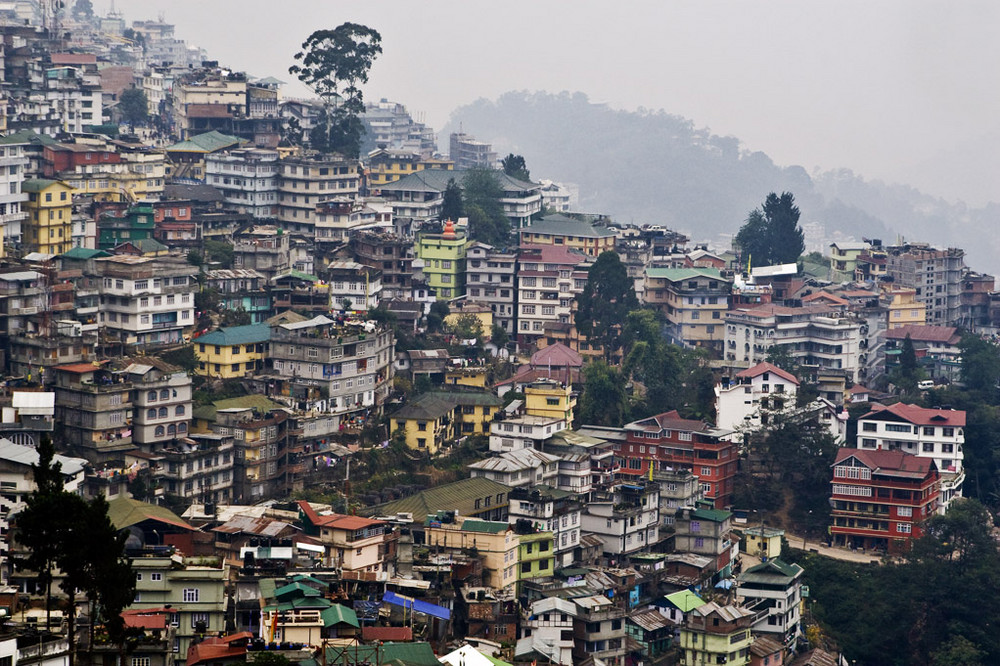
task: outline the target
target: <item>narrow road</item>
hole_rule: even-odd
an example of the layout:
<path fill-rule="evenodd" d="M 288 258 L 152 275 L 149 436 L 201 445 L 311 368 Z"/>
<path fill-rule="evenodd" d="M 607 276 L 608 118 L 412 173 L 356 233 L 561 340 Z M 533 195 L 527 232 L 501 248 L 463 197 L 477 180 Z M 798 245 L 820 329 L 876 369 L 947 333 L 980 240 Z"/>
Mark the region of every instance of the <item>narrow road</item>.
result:
<path fill-rule="evenodd" d="M 841 547 L 827 547 L 821 541 L 809 540 L 802 536 L 786 533 L 786 538 L 790 547 L 799 550 L 817 553 L 830 558 L 844 561 L 879 564 L 881 561 L 881 557 L 868 553 L 863 553 L 859 550 L 855 551 Z"/>

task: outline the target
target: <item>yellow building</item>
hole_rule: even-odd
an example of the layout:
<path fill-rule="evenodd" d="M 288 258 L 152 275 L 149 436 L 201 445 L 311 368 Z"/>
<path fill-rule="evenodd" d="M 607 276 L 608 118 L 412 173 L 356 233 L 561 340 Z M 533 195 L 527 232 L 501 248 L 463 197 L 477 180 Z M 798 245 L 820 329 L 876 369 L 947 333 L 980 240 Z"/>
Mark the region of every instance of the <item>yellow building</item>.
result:
<path fill-rule="evenodd" d="M 576 399 L 572 394 L 570 387 L 561 385 L 557 382 L 541 380 L 524 387 L 526 415 L 563 419 L 567 423 L 572 423 L 576 404 Z"/>
<path fill-rule="evenodd" d="M 704 664 L 720 664 L 725 663 L 731 666 L 745 666 L 750 663 L 750 648 L 753 638 L 750 628 L 754 618 L 754 613 L 744 608 L 732 605 L 722 606 L 714 602 L 709 602 L 691 611 L 680 631 L 680 645 L 682 652 L 681 666 L 700 666 Z"/>
<path fill-rule="evenodd" d="M 587 221 L 556 213 L 546 216 L 519 230 L 519 244 L 524 245 L 557 245 L 576 250 L 594 259 L 606 251 L 614 251 L 617 236 L 605 226 L 596 225 Z"/>
<path fill-rule="evenodd" d="M 710 348 L 721 353 L 725 335 L 725 316 L 728 310 L 731 287 L 731 280 L 722 276 L 718 269 L 698 268 L 660 268 L 650 267 L 645 270 L 644 298 L 646 303 L 664 313 L 668 323 L 668 332 L 673 342 L 687 346 Z"/>
<path fill-rule="evenodd" d="M 916 290 L 912 288 L 895 287 L 885 291 L 883 297 L 891 299 L 887 306 L 887 329 L 895 329 L 910 325 L 924 325 L 926 321 L 926 304 L 916 299 Z"/>
<path fill-rule="evenodd" d="M 460 551 L 466 554 L 474 552 L 482 560 L 484 584 L 499 589 L 513 588 L 518 580 L 520 539 L 507 522 L 488 521 L 458 516 L 444 511 L 434 515 L 428 515 L 425 522 L 425 544 L 436 552 L 449 551 Z"/>
<path fill-rule="evenodd" d="M 486 388 L 487 374 L 486 366 L 480 365 L 475 366 L 450 368 L 445 371 L 444 381 L 445 385 L 452 386 L 452 385 L 465 386 L 480 388 Z"/>
<path fill-rule="evenodd" d="M 741 547 L 746 553 L 758 558 L 774 559 L 780 557 L 781 551 L 781 543 L 785 533 L 784 530 L 760 526 L 753 526 L 745 529 L 744 533 L 745 545 Z"/>
<path fill-rule="evenodd" d="M 370 153 L 368 157 L 368 180 L 370 189 L 377 189 L 381 186 L 398 180 L 407 175 L 426 169 L 454 170 L 454 162 L 449 160 L 429 159 L 423 159 L 419 154 L 407 151 L 379 149 Z"/>
<path fill-rule="evenodd" d="M 409 448 L 420 451 L 426 451 L 432 455 L 436 454 L 442 446 L 459 438 L 471 435 L 488 435 L 490 423 L 502 404 L 501 400 L 492 393 L 480 391 L 447 391 L 424 393 L 390 416 L 390 427 L 392 434 L 401 431 Z"/>
<path fill-rule="evenodd" d="M 265 324 L 251 325 L 226 328 L 221 328 L 198 338 L 194 341 L 195 353 L 199 363 L 196 373 L 208 377 L 227 379 L 246 376 L 261 368 L 271 328 Z"/>
<path fill-rule="evenodd" d="M 523 534 L 519 536 L 519 557 L 518 576 L 520 580 L 553 576 L 555 563 L 554 552 L 554 540 L 553 533 L 549 531 L 544 531 L 531 534 Z"/>
<path fill-rule="evenodd" d="M 74 189 L 64 182 L 44 179 L 32 179 L 23 182 L 22 191 L 28 193 L 28 200 L 24 206 L 28 216 L 22 224 L 22 242 L 28 249 L 45 254 L 62 254 L 72 248 L 72 197 Z"/>
<path fill-rule="evenodd" d="M 478 321 L 480 328 L 480 334 L 485 338 L 490 338 L 492 331 L 494 321 L 492 308 L 488 305 L 476 302 L 464 301 L 458 301 L 450 304 L 451 312 L 444 318 L 444 324 L 448 327 L 452 327 L 456 325 L 463 316 L 468 315 L 474 317 Z"/>

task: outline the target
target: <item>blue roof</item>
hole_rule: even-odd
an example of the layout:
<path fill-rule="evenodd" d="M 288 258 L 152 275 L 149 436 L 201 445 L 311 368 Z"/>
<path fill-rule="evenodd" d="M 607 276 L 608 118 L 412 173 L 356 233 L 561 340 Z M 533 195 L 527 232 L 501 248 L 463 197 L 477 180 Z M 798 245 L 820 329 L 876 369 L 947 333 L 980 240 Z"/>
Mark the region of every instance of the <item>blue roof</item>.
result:
<path fill-rule="evenodd" d="M 196 338 L 197 344 L 208 344 L 224 346 L 230 346 L 242 344 L 253 344 L 269 341 L 270 327 L 264 324 L 249 325 L 225 328 L 221 328 Z"/>

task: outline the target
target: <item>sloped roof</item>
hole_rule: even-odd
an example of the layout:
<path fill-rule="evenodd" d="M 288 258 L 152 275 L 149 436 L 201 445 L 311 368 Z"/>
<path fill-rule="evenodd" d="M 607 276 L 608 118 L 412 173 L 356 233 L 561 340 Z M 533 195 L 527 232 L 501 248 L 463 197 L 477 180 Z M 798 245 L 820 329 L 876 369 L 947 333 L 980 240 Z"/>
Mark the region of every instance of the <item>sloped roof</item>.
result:
<path fill-rule="evenodd" d="M 926 408 L 913 404 L 909 404 L 900 402 L 889 406 L 875 405 L 871 411 L 861 417 L 860 420 L 903 420 L 914 425 L 928 426 L 964 427 L 966 423 L 966 412 L 961 410 L 934 408 Z"/>
<path fill-rule="evenodd" d="M 498 534 L 506 531 L 511 528 L 508 523 L 496 521 L 487 521 L 475 519 L 467 519 L 462 524 L 461 530 L 467 532 L 472 532 L 488 534 Z"/>
<path fill-rule="evenodd" d="M 275 402 L 260 394 L 253 394 L 216 401 L 210 405 L 202 405 L 195 408 L 194 413 L 195 418 L 211 421 L 215 419 L 216 414 L 219 410 L 240 409 L 256 409 L 263 412 L 286 408 L 282 404 Z"/>
<path fill-rule="evenodd" d="M 758 634 L 755 639 L 750 648 L 752 654 L 759 657 L 765 657 L 776 654 L 784 649 L 782 644 L 766 635 Z"/>
<path fill-rule="evenodd" d="M 235 635 L 222 638 L 214 636 L 207 637 L 201 641 L 190 645 L 187 655 L 186 665 L 191 666 L 211 662 L 244 661 L 247 649 L 245 644 L 239 645 L 234 644 L 236 638 L 252 638 L 248 631 Z M 249 634 L 244 636 L 241 634 Z"/>
<path fill-rule="evenodd" d="M 888 339 L 903 340 L 908 336 L 915 342 L 932 342 L 956 344 L 960 341 L 961 337 L 958 333 L 958 328 L 946 326 L 920 325 L 912 324 L 884 331 L 884 336 Z"/>
<path fill-rule="evenodd" d="M 124 495 L 120 495 L 108 503 L 108 515 L 115 528 L 120 530 L 147 521 L 159 522 L 191 531 L 199 531 L 165 507 L 150 504 L 129 498 Z"/>
<path fill-rule="evenodd" d="M 688 612 L 705 604 L 706 602 L 693 592 L 689 590 L 685 589 L 665 596 L 667 600 L 682 612 Z"/>
<path fill-rule="evenodd" d="M 96 257 L 106 257 L 111 255 L 105 251 L 80 247 L 75 247 L 70 250 L 57 256 L 70 259 L 88 259 Z"/>
<path fill-rule="evenodd" d="M 381 192 L 419 192 L 440 193 L 444 192 L 450 179 L 454 179 L 459 186 L 463 185 L 465 179 L 470 172 L 466 170 L 424 169 L 407 175 L 396 181 L 380 186 Z M 537 190 L 542 186 L 526 182 L 511 177 L 496 169 L 494 173 L 501 187 L 505 192 Z"/>
<path fill-rule="evenodd" d="M 360 513 L 367 515 L 393 515 L 399 513 L 413 513 L 414 523 L 423 523 L 428 515 L 435 514 L 439 511 L 453 510 L 462 515 L 472 515 L 481 510 L 475 507 L 475 501 L 487 496 L 510 493 L 511 488 L 503 484 L 481 477 L 464 479 L 424 490 L 408 497 L 372 507 L 361 509 Z"/>
<path fill-rule="evenodd" d="M 645 273 L 647 277 L 665 279 L 672 282 L 677 282 L 701 277 L 730 282 L 729 278 L 724 278 L 718 269 L 702 268 L 659 268 L 651 267 L 646 269 Z"/>
<path fill-rule="evenodd" d="M 872 470 L 873 474 L 902 477 L 913 479 L 924 479 L 931 470 L 936 468 L 932 459 L 905 453 L 901 451 L 875 450 L 841 448 L 838 452 L 834 465 L 839 464 L 853 457 Z"/>
<path fill-rule="evenodd" d="M 207 344 L 225 346 L 252 344 L 268 341 L 270 337 L 270 327 L 266 324 L 249 325 L 221 328 L 201 336 L 196 339 L 197 344 Z"/>
<path fill-rule="evenodd" d="M 6 438 L 0 438 L 0 460 L 29 467 L 38 464 L 39 458 L 38 450 L 34 447 L 17 444 Z M 53 458 L 53 464 L 59 462 L 62 474 L 72 476 L 82 472 L 87 462 L 83 459 L 55 454 Z"/>
<path fill-rule="evenodd" d="M 797 385 L 800 383 L 798 379 L 790 373 L 768 362 L 762 362 L 754 366 L 736 374 L 736 377 L 752 378 L 768 372 L 774 373 L 780 377 Z"/>
<path fill-rule="evenodd" d="M 40 178 L 25 180 L 22 184 L 22 192 L 36 193 L 40 192 L 54 185 L 60 185 L 68 189 L 74 189 L 69 185 L 61 181 Z"/>
<path fill-rule="evenodd" d="M 334 604 L 320 612 L 324 627 L 329 627 L 338 624 L 345 624 L 357 628 L 361 627 L 354 609 L 338 604 Z"/>
<path fill-rule="evenodd" d="M 772 584 L 779 580 L 781 584 L 788 584 L 803 573 L 803 568 L 796 563 L 787 563 L 779 559 L 773 559 L 752 567 L 741 573 L 738 578 L 741 583 L 757 583 Z"/>
<path fill-rule="evenodd" d="M 555 236 L 570 236 L 586 238 L 600 238 L 615 237 L 614 233 L 603 226 L 595 225 L 590 222 L 576 219 L 571 217 L 556 213 L 541 218 L 529 225 L 518 230 L 518 234 L 543 234 Z"/>
<path fill-rule="evenodd" d="M 240 137 L 230 136 L 214 130 L 209 132 L 193 136 L 186 140 L 172 145 L 165 148 L 165 152 L 197 152 L 208 153 L 213 152 L 239 144 L 241 141 Z"/>
<path fill-rule="evenodd" d="M 420 419 L 435 420 L 452 412 L 457 405 L 452 401 L 429 394 L 424 394 L 415 398 L 398 410 L 390 415 L 390 419 Z"/>
<path fill-rule="evenodd" d="M 628 616 L 627 620 L 647 631 L 656 631 L 676 624 L 668 618 L 660 613 L 657 609 L 653 608 L 633 613 Z"/>
<path fill-rule="evenodd" d="M 697 613 L 703 616 L 708 616 L 714 613 L 719 615 L 721 619 L 728 622 L 732 622 L 742 618 L 752 617 L 755 613 L 744 608 L 733 605 L 722 606 L 715 602 L 708 602 L 703 605 L 696 608 L 691 612 Z"/>
<path fill-rule="evenodd" d="M 690 512 L 691 518 L 696 518 L 702 520 L 707 520 L 713 522 L 723 522 L 732 516 L 731 512 L 719 509 L 698 508 Z"/>
<path fill-rule="evenodd" d="M 582 367 L 583 363 L 583 359 L 581 355 L 562 343 L 556 343 L 545 347 L 536 352 L 531 356 L 530 365 L 536 368 L 553 367 Z"/>

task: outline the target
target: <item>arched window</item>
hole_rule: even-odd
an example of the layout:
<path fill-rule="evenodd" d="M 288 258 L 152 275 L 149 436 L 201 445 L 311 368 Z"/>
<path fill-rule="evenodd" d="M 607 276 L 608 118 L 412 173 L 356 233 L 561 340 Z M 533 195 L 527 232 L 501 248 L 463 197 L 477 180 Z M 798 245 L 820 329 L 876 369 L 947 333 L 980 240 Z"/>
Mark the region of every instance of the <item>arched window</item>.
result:
<path fill-rule="evenodd" d="M 152 419 L 156 418 L 157 413 L 157 409 L 152 408 L 147 411 L 147 418 Z"/>
<path fill-rule="evenodd" d="M 157 392 L 155 391 L 149 391 L 147 394 L 147 401 L 156 401 L 157 397 Z"/>
<path fill-rule="evenodd" d="M 166 418 L 168 415 L 168 411 L 166 407 L 161 407 L 158 414 L 159 418 Z"/>
<path fill-rule="evenodd" d="M 185 413 L 185 407 L 182 405 L 178 405 L 175 409 L 175 415 L 178 416 L 183 416 Z"/>
<path fill-rule="evenodd" d="M 163 426 L 157 426 L 154 431 L 154 436 L 157 437 L 162 437 L 164 434 L 165 430 Z"/>
<path fill-rule="evenodd" d="M 162 389 L 160 392 L 160 396 L 159 396 L 161 400 L 170 398 L 170 391 L 167 389 Z"/>
<path fill-rule="evenodd" d="M 186 423 L 180 423 L 178 426 L 178 432 L 181 433 L 186 433 L 188 429 L 188 427 Z"/>
<path fill-rule="evenodd" d="M 175 436 L 176 434 L 176 426 L 172 424 L 168 426 L 167 430 L 167 434 L 170 436 Z"/>

